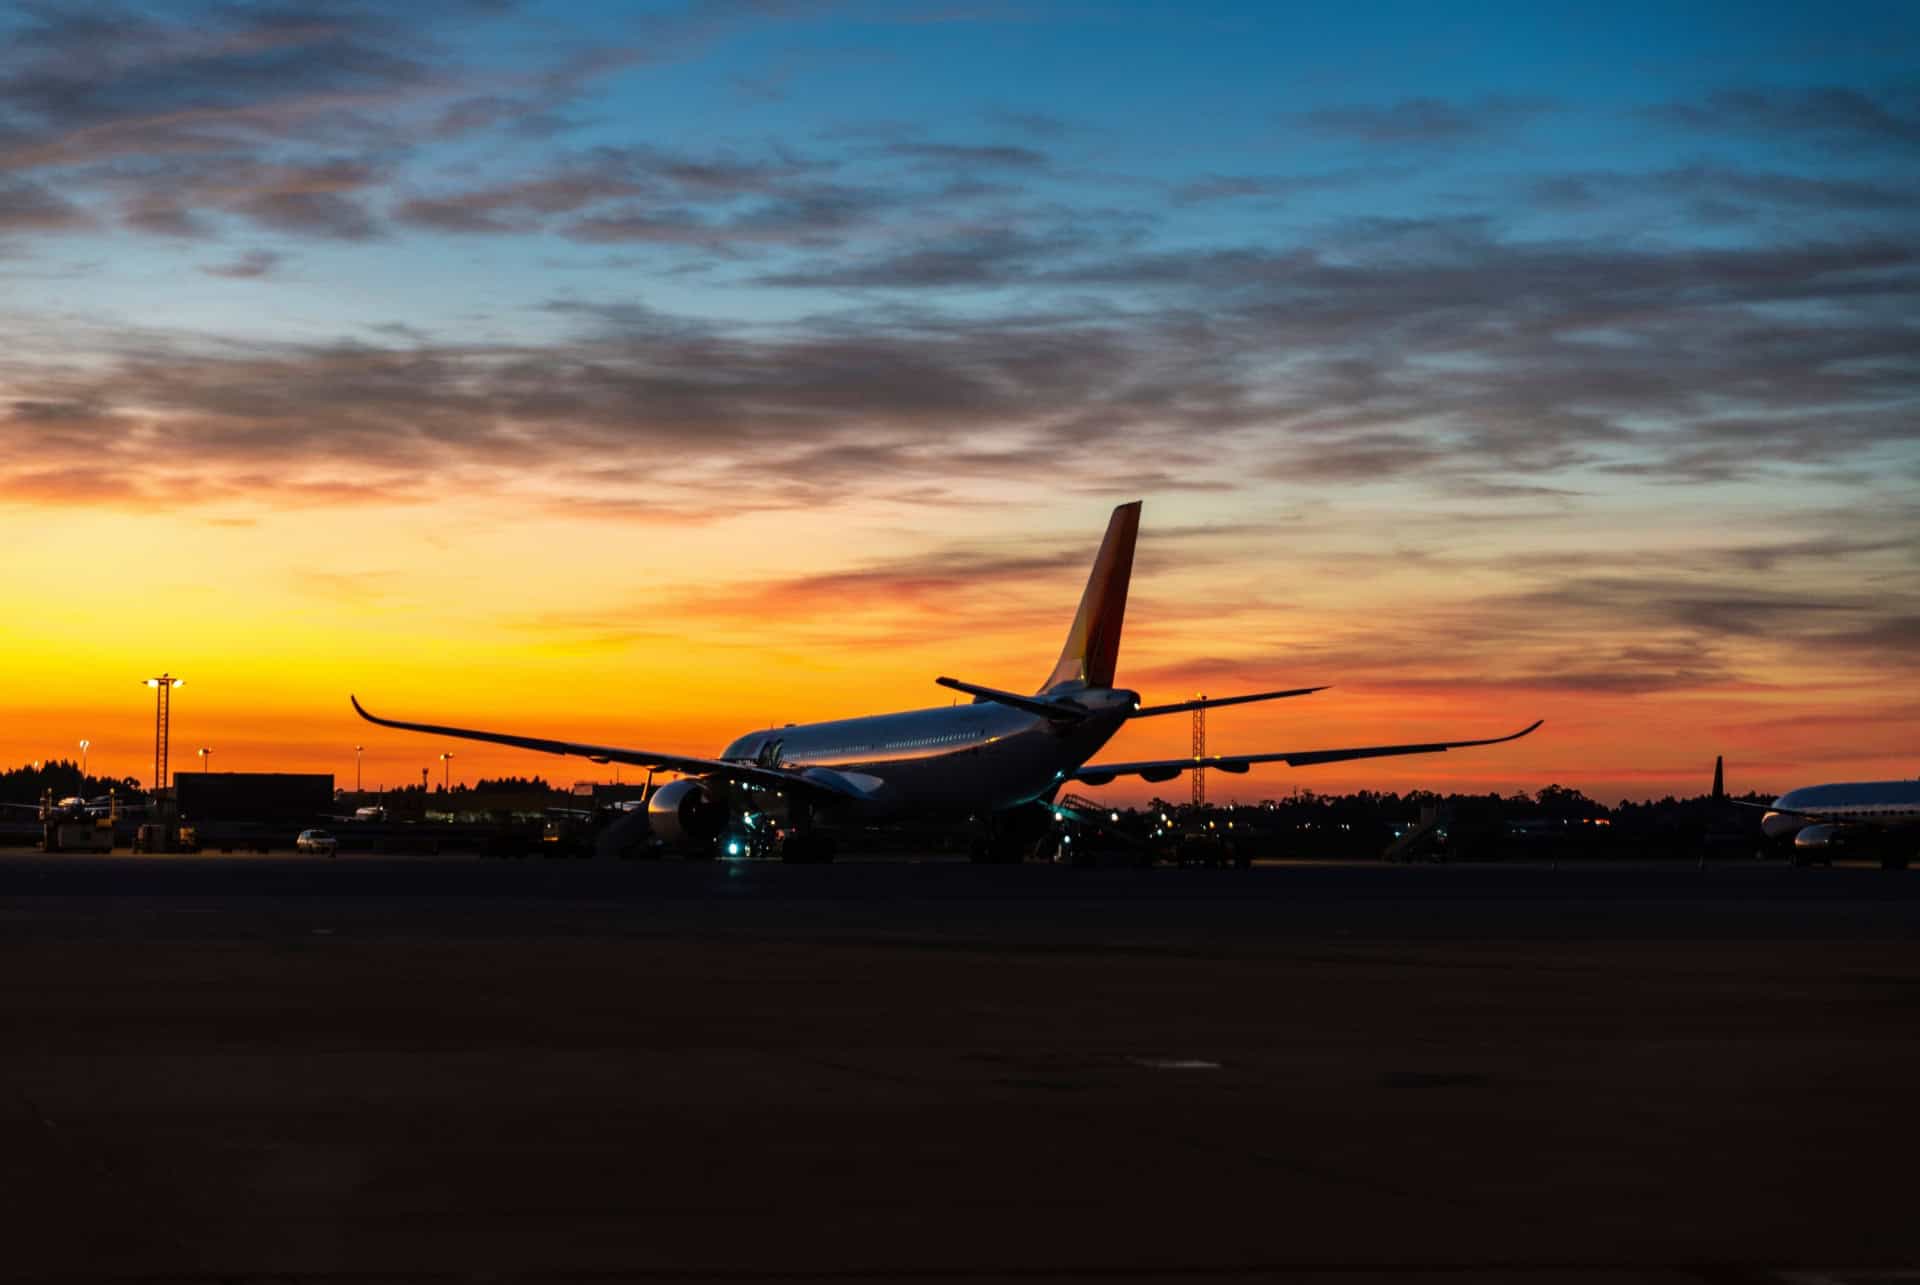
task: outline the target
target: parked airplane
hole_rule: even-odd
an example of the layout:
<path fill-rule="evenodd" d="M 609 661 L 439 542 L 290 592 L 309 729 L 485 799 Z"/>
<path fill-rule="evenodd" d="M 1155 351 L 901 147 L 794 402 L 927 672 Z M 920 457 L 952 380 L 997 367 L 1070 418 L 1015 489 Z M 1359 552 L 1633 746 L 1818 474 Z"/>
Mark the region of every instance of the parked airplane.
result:
<path fill-rule="evenodd" d="M 1884 869 L 1906 869 L 1920 840 L 1920 780 L 1818 784 L 1796 788 L 1776 798 L 1771 805 L 1746 804 L 1742 806 L 1767 808 L 1760 822 L 1764 835 L 1780 844 L 1791 841 L 1794 864 L 1829 859 L 1836 849 L 1855 849 L 1877 856 Z"/>
<path fill-rule="evenodd" d="M 813 823 L 937 814 L 978 817 L 988 834 L 975 848 L 976 860 L 1017 860 L 1020 822 L 1047 818 L 1044 806 L 1068 783 L 1103 785 L 1125 775 L 1163 782 L 1198 767 L 1238 774 L 1258 763 L 1283 762 L 1297 766 L 1363 758 L 1430 753 L 1513 740 L 1532 732 L 1540 721 L 1509 735 L 1473 740 L 1099 763 L 1088 762 L 1119 729 L 1132 719 L 1307 695 L 1320 686 L 1145 706 L 1136 692 L 1113 685 L 1141 509 L 1138 501 L 1115 508 L 1058 662 L 1036 693 L 1025 695 L 942 676 L 937 684 L 973 696 L 973 703 L 755 731 L 738 738 L 714 759 L 377 718 L 349 697 L 360 716 L 382 726 L 685 774 L 652 793 L 648 811 L 654 835 L 670 845 L 712 856 L 722 833 L 784 811 L 786 860 L 830 860 L 832 843 Z"/>
<path fill-rule="evenodd" d="M 62 815 L 95 817 L 124 815 L 147 809 L 147 803 L 118 799 L 112 793 L 89 798 L 78 796 L 66 796 L 57 800 L 49 799 L 38 804 L 0 803 L 0 807 L 38 813 L 43 819 L 52 815 Z"/>

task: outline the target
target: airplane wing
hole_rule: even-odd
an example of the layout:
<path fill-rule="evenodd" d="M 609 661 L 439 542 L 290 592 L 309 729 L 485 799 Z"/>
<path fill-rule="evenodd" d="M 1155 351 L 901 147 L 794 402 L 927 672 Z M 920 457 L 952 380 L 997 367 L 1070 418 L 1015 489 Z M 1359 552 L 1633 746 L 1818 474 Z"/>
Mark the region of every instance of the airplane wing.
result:
<path fill-rule="evenodd" d="M 1500 743 L 1526 736 L 1543 724 L 1540 719 L 1522 730 L 1508 735 L 1477 740 L 1240 755 L 1227 755 L 1120 763 L 1088 764 L 1062 778 L 1091 785 L 1105 785 L 1120 776 L 1138 776 L 1153 782 L 1170 780 L 1183 772 L 1202 767 L 1237 774 L 1245 774 L 1254 763 L 1284 762 L 1294 767 L 1356 759 L 1430 753 Z"/>
<path fill-rule="evenodd" d="M 839 773 L 817 770 L 806 774 L 754 764 L 538 738 L 494 732 L 394 720 L 372 715 L 350 694 L 354 709 L 363 719 L 377 725 L 414 732 L 500 744 L 549 754 L 579 756 L 601 763 L 616 762 L 695 775 L 712 776 L 779 789 L 791 789 L 839 798 L 862 799 L 866 797 Z"/>

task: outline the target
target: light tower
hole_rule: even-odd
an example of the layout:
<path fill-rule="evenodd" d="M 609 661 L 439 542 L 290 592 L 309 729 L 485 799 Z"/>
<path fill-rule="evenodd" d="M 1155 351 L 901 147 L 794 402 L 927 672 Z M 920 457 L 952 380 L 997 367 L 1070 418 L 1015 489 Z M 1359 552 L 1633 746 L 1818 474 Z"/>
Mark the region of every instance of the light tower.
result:
<path fill-rule="evenodd" d="M 90 747 L 90 739 L 82 739 L 77 743 L 82 752 L 82 780 L 81 791 L 85 793 L 85 784 L 87 777 L 87 758 Z"/>
<path fill-rule="evenodd" d="M 450 793 L 450 761 L 456 756 L 451 752 L 442 752 L 439 757 L 443 764 L 443 793 Z"/>
<path fill-rule="evenodd" d="M 197 750 L 197 754 L 201 761 L 201 771 L 210 773 L 210 766 L 211 758 L 214 752 L 211 747 L 202 747 Z"/>
<path fill-rule="evenodd" d="M 170 695 L 172 690 L 184 685 L 184 679 L 164 674 L 145 680 L 145 686 L 156 689 L 157 697 L 155 760 L 153 790 L 163 792 L 168 788 L 168 746 L 170 715 Z"/>
<path fill-rule="evenodd" d="M 1196 762 L 1206 757 L 1206 710 L 1203 705 L 1192 710 L 1192 755 L 1197 764 L 1192 770 L 1192 805 L 1197 810 L 1205 806 L 1205 769 Z M 1196 699 L 1205 700 L 1203 692 Z"/>
<path fill-rule="evenodd" d="M 356 794 L 362 793 L 361 775 L 363 745 L 356 744 L 354 748 L 356 756 Z"/>

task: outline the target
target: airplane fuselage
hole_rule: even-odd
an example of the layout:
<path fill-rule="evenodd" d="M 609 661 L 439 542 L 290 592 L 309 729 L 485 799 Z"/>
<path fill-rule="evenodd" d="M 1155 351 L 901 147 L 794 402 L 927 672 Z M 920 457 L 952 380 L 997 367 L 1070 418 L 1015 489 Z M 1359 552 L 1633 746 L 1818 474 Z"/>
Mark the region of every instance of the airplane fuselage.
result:
<path fill-rule="evenodd" d="M 1762 831 L 1771 838 L 1784 838 L 1815 825 L 1857 826 L 1888 829 L 1920 825 L 1920 780 L 1898 780 L 1894 781 L 1834 783 L 1801 787 L 1778 797 L 1762 820 Z"/>
<path fill-rule="evenodd" d="M 986 701 L 759 730 L 736 739 L 719 756 L 726 761 L 796 771 L 805 776 L 831 774 L 861 797 L 846 809 L 864 817 L 916 812 L 970 813 L 1003 811 L 1047 797 L 1066 775 L 1083 765 L 1119 730 L 1139 701 L 1136 693 L 1122 689 L 1079 689 L 1068 694 L 1091 714 L 1071 724 Z"/>

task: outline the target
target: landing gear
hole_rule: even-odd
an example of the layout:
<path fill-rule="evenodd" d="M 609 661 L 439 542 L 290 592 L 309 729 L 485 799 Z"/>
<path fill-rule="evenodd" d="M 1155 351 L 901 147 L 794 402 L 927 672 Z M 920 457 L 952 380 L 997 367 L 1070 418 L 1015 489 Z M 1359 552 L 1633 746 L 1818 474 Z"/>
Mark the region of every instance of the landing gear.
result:
<path fill-rule="evenodd" d="M 836 846 L 832 835 L 816 828 L 813 806 L 798 798 L 789 801 L 787 815 L 788 827 L 778 839 L 778 855 L 782 862 L 792 864 L 825 864 L 834 861 Z"/>

